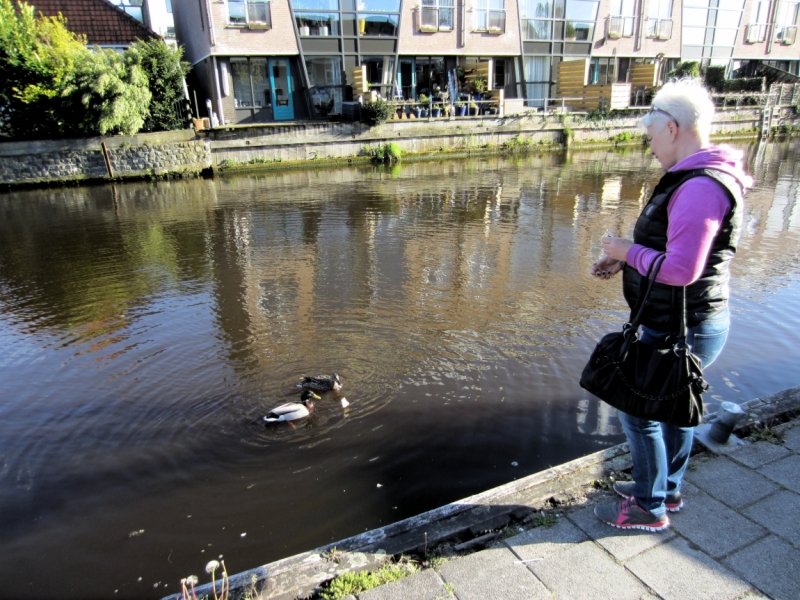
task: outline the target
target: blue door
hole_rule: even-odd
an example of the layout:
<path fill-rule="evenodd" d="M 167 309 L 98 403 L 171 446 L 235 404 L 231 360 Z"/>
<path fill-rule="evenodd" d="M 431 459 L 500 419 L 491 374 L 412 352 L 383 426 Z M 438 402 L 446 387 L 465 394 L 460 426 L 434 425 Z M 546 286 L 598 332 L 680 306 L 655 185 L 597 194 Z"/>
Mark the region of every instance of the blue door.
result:
<path fill-rule="evenodd" d="M 290 65 L 288 59 L 281 59 L 273 58 L 269 60 L 269 71 L 273 110 L 273 117 L 276 121 L 281 120 L 294 120 L 293 95 L 291 81 Z"/>

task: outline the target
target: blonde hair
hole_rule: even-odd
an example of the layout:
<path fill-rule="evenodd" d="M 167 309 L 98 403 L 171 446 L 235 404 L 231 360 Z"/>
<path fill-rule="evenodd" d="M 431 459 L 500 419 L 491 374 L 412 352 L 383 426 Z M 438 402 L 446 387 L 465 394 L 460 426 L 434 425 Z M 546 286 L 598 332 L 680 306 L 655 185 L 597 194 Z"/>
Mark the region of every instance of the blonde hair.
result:
<path fill-rule="evenodd" d="M 644 116 L 639 123 L 645 128 L 652 126 L 664 127 L 670 119 L 675 121 L 679 126 L 693 132 L 705 146 L 709 143 L 711 128 L 715 112 L 715 107 L 708 90 L 698 80 L 691 78 L 670 81 L 660 88 L 652 100 L 653 111 Z"/>

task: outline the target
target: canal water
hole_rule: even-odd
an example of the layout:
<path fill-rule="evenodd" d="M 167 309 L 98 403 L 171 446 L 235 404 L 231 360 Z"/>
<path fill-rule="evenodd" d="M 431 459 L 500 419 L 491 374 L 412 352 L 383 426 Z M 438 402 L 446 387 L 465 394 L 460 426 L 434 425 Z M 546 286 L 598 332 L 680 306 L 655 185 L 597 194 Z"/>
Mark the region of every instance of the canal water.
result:
<path fill-rule="evenodd" d="M 179 591 L 179 580 L 193 573 L 206 582 L 205 562 L 223 555 L 230 572 L 241 571 L 413 515 L 623 441 L 616 415 L 578 387 L 579 373 L 597 338 L 625 322 L 620 281 L 598 282 L 587 274 L 606 232 L 627 236 L 661 169 L 639 146 L 620 150 L 554 152 L 518 157 L 413 163 L 392 168 L 362 167 L 13 192 L 0 195 L 0 575 L 2 597 L 69 598 L 153 598 Z M 747 200 L 740 252 L 734 264 L 731 337 L 721 357 L 709 371 L 711 409 L 722 400 L 740 402 L 798 385 L 800 313 L 800 143 L 742 144 L 757 183 Z M 336 372 L 345 386 L 340 394 L 325 393 L 308 420 L 266 427 L 261 419 L 272 406 L 298 398 L 299 377 Z"/>

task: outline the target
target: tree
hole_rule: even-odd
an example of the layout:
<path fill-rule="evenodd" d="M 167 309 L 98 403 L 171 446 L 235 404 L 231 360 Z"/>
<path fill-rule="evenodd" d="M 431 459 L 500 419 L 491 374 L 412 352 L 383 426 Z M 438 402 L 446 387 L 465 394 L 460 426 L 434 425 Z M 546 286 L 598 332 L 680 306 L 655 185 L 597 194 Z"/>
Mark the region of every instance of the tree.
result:
<path fill-rule="evenodd" d="M 183 49 L 170 47 L 160 39 L 146 42 L 136 42 L 126 52 L 134 63 L 142 68 L 147 79 L 152 97 L 150 103 L 150 113 L 143 126 L 144 131 L 176 130 L 184 126 L 181 106 L 184 100 L 183 89 L 184 78 L 189 72 L 191 68 L 189 64 L 182 60 Z"/>

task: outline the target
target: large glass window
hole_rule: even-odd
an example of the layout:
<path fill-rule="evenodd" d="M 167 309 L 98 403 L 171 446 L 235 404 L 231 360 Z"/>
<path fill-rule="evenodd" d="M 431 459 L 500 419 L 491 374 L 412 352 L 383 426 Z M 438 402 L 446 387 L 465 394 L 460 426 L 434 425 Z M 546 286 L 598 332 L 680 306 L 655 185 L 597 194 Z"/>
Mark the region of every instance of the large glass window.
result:
<path fill-rule="evenodd" d="M 553 39 L 554 19 L 564 19 L 564 0 L 523 0 L 520 4 L 520 15 L 522 22 L 523 40 L 548 40 Z M 563 25 L 559 21 L 558 26 L 559 32 Z"/>
<path fill-rule="evenodd" d="M 420 8 L 420 26 L 423 31 L 451 31 L 454 26 L 454 0 L 422 0 L 422 5 Z"/>
<path fill-rule="evenodd" d="M 359 34 L 362 36 L 396 36 L 399 22 L 399 14 L 371 14 L 359 13 L 358 20 Z"/>
<path fill-rule="evenodd" d="M 331 112 L 340 113 L 342 98 L 342 57 L 306 57 L 306 67 L 309 79 L 309 85 L 313 108 L 316 116 L 322 118 L 327 117 Z"/>
<path fill-rule="evenodd" d="M 550 78 L 550 56 L 535 57 L 527 55 L 524 59 L 524 71 L 526 82 L 527 102 L 528 106 L 541 107 L 545 106 L 545 102 L 549 98 Z"/>
<path fill-rule="evenodd" d="M 236 108 L 261 107 L 271 106 L 270 84 L 267 69 L 267 60 L 259 58 L 248 59 L 231 59 L 231 74 L 233 86 L 234 104 Z"/>
<path fill-rule="evenodd" d="M 400 0 L 358 0 L 358 8 L 359 12 L 400 12 Z"/>
<path fill-rule="evenodd" d="M 339 0 L 293 0 L 292 5 L 294 10 L 304 10 L 327 11 L 339 11 Z"/>
<path fill-rule="evenodd" d="M 672 0 L 651 0 L 649 11 L 649 17 L 647 21 L 647 37 L 663 39 L 670 39 L 672 34 Z"/>
<path fill-rule="evenodd" d="M 567 0 L 566 11 L 565 39 L 579 41 L 592 41 L 593 37 L 599 2 L 595 0 Z"/>
<path fill-rule="evenodd" d="M 504 0 L 475 0 L 473 11 L 473 31 L 490 31 L 505 32 L 505 15 Z"/>
<path fill-rule="evenodd" d="M 339 13 L 310 13 L 302 12 L 295 14 L 298 30 L 301 36 L 319 36 L 340 35 L 339 22 Z"/>
<path fill-rule="evenodd" d="M 392 79 L 394 72 L 394 56 L 385 56 L 383 57 L 368 57 L 362 59 L 362 64 L 366 65 L 367 76 L 367 80 L 371 88 L 375 88 L 380 92 L 383 97 L 391 98 L 393 94 L 393 84 Z"/>

